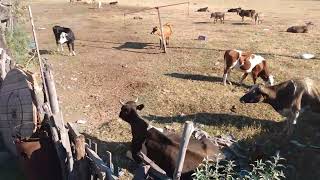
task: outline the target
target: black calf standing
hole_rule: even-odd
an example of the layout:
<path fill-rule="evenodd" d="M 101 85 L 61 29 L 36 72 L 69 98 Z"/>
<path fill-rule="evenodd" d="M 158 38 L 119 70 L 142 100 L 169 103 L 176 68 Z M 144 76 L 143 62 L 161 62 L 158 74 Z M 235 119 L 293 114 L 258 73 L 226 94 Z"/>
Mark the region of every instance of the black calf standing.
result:
<path fill-rule="evenodd" d="M 59 51 L 59 44 L 63 52 L 63 46 L 61 46 L 65 43 L 67 43 L 68 48 L 70 53 L 70 55 L 76 55 L 74 49 L 74 44 L 75 38 L 74 34 L 70 28 L 63 27 L 59 26 L 54 26 L 53 29 L 52 27 L 55 38 L 57 47 L 57 51 Z"/>

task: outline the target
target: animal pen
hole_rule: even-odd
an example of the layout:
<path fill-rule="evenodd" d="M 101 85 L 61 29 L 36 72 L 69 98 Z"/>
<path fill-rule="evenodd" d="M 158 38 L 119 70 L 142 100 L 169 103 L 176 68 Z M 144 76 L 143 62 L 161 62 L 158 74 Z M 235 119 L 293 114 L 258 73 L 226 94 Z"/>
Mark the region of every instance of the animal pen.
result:
<path fill-rule="evenodd" d="M 124 26 L 126 26 L 125 19 L 127 15 L 136 13 L 140 12 L 145 11 L 156 9 L 157 10 L 157 14 L 159 22 L 160 30 L 161 34 L 162 46 L 165 54 L 167 52 L 165 40 L 163 32 L 162 20 L 161 19 L 160 8 L 162 8 L 174 6 L 186 4 L 188 4 L 188 15 L 189 17 L 190 4 L 189 0 L 188 2 L 184 2 L 172 4 L 160 6 L 152 7 L 153 8 L 148 8 L 140 10 L 127 13 L 124 13 Z"/>

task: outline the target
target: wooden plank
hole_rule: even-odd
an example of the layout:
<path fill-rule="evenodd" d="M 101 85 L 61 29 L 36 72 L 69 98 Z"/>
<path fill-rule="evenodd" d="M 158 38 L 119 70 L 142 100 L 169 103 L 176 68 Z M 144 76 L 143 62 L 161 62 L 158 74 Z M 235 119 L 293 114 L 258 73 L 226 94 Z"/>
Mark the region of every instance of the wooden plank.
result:
<path fill-rule="evenodd" d="M 162 46 L 164 49 L 163 48 L 165 54 L 166 52 L 166 43 L 163 32 L 163 28 L 160 15 L 160 11 L 159 8 L 156 8 L 157 10 L 159 22 L 161 35 L 162 42 Z"/>
<path fill-rule="evenodd" d="M 112 180 L 116 179 L 112 176 L 112 173 L 108 166 L 104 163 L 102 159 L 92 150 L 90 148 L 88 144 L 87 143 L 85 148 L 88 156 L 94 163 L 95 164 L 94 169 L 97 174 L 99 179 L 104 179 L 104 178 L 108 180 Z"/>
<path fill-rule="evenodd" d="M 194 127 L 192 122 L 190 121 L 186 121 L 185 124 L 183 133 L 182 138 L 180 144 L 179 154 L 177 159 L 177 163 L 176 167 L 177 167 L 174 172 L 173 179 L 175 180 L 179 180 L 181 176 L 181 174 L 183 167 L 185 157 L 189 141 L 192 134 L 194 130 Z"/>

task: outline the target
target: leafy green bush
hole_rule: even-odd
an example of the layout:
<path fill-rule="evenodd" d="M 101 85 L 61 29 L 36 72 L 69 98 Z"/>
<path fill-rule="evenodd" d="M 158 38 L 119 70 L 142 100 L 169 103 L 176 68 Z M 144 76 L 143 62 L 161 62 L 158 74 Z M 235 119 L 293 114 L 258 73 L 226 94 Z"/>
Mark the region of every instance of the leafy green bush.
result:
<path fill-rule="evenodd" d="M 30 41 L 27 34 L 22 27 L 18 26 L 16 26 L 13 30 L 12 32 L 8 31 L 6 33 L 6 39 L 7 45 L 11 52 L 14 58 L 18 64 L 23 64 L 27 60 L 28 54 L 28 45 Z"/>
<path fill-rule="evenodd" d="M 285 158 L 281 158 L 278 153 L 277 155 L 272 157 L 272 161 L 269 160 L 264 162 L 261 160 L 256 160 L 255 164 L 251 164 L 252 168 L 250 171 L 246 171 L 236 172 L 234 169 L 236 165 L 235 165 L 234 161 L 223 161 L 218 158 L 215 162 L 211 160 L 205 159 L 202 164 L 198 167 L 193 175 L 193 179 L 198 180 L 238 180 L 242 179 L 247 180 L 280 180 L 286 178 L 282 170 L 286 167 L 280 162 Z"/>

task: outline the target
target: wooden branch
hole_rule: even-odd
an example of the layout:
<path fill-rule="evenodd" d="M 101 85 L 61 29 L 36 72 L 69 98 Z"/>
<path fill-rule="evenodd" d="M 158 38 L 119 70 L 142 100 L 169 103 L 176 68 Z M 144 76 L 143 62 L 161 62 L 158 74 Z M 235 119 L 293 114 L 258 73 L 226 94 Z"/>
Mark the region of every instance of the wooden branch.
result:
<path fill-rule="evenodd" d="M 166 175 L 166 172 L 155 163 L 144 154 L 144 153 L 141 152 L 138 154 L 143 161 L 145 163 L 151 166 L 149 167 L 151 168 L 158 172 L 164 176 Z"/>
<path fill-rule="evenodd" d="M 170 4 L 168 5 L 158 6 L 150 8 L 146 8 L 141 10 L 129 12 L 130 13 L 125 13 L 125 15 L 131 14 L 143 11 L 151 10 L 154 9 L 167 7 L 179 5 L 184 4 L 190 3 L 188 2 L 183 2 L 181 3 Z"/>
<path fill-rule="evenodd" d="M 175 180 L 179 180 L 181 176 L 181 174 L 183 167 L 185 157 L 189 141 L 192 134 L 194 130 L 194 127 L 192 122 L 190 121 L 186 121 L 184 128 L 183 134 L 181 139 L 180 146 L 179 155 L 178 155 L 176 168 L 174 172 L 173 179 Z"/>
<path fill-rule="evenodd" d="M 54 115 L 59 114 L 60 110 L 59 109 L 58 97 L 57 96 L 55 84 L 54 82 L 53 75 L 50 69 L 48 68 L 47 67 L 44 71 L 45 82 L 46 82 L 48 94 L 49 101 L 51 109 L 51 110 Z"/>
<path fill-rule="evenodd" d="M 47 98 L 48 103 L 49 101 L 48 96 L 48 92 L 46 84 L 43 71 L 43 65 L 42 60 L 40 54 L 37 38 L 37 37 L 34 24 L 32 13 L 31 7 L 29 4 L 28 8 L 29 12 L 29 16 L 31 24 L 33 35 L 34 43 L 35 41 L 37 55 L 40 67 L 41 76 L 43 84 L 44 89 L 44 93 Z"/>
<path fill-rule="evenodd" d="M 97 154 L 92 150 L 90 148 L 88 144 L 86 144 L 85 147 L 86 152 L 89 158 L 94 162 L 95 166 L 94 168 L 99 178 L 100 179 L 104 179 L 104 178 L 108 180 L 112 180 L 116 179 L 112 176 L 111 170 L 109 168 Z"/>
<path fill-rule="evenodd" d="M 163 28 L 160 15 L 160 11 L 159 8 L 155 8 L 157 9 L 159 22 L 161 35 L 162 43 L 164 49 L 164 53 L 166 53 L 166 43 L 163 32 Z"/>

